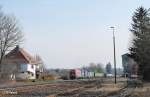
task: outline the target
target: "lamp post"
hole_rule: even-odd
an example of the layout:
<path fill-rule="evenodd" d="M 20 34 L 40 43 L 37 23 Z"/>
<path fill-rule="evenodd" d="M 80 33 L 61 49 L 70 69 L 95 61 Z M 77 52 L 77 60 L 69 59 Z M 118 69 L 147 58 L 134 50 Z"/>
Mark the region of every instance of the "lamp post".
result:
<path fill-rule="evenodd" d="M 113 30 L 113 39 L 114 51 L 114 68 L 115 80 L 115 85 L 116 83 L 116 52 L 115 48 L 116 50 L 115 45 L 115 32 L 114 34 L 115 27 L 111 26 L 113 27 L 109 27 Z"/>

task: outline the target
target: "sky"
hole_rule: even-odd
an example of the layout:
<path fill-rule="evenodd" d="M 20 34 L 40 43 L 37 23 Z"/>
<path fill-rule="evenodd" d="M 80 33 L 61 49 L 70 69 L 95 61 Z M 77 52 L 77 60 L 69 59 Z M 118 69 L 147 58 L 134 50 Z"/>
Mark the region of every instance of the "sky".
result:
<path fill-rule="evenodd" d="M 101 63 L 105 66 L 109 61 L 113 66 L 113 48 L 112 29 L 110 29 L 111 25 L 115 27 L 116 47 L 116 55 L 117 67 L 122 67 L 122 62 L 121 55 L 128 52 L 128 50 L 132 38 L 130 30 L 132 21 L 131 18 L 135 9 L 141 6 L 146 7 L 144 8 L 149 8 L 150 0 L 0 0 L 0 4 L 2 7 L 2 11 L 8 14 L 15 16 L 18 20 L 18 24 L 21 28 L 24 34 L 24 43 L 20 46 L 22 47 L 32 54 L 39 54 L 42 58 L 47 68 L 76 68 L 86 66 L 91 62 L 96 63 Z"/>

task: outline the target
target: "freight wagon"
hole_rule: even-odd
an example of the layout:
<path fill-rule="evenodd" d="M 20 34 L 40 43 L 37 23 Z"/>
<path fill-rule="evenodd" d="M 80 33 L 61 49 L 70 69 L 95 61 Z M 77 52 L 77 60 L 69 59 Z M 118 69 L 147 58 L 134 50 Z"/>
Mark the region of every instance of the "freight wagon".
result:
<path fill-rule="evenodd" d="M 72 79 L 84 78 L 88 78 L 99 77 L 103 77 L 104 76 L 103 73 L 92 72 L 86 69 L 71 69 L 69 74 L 69 78 Z"/>
<path fill-rule="evenodd" d="M 81 70 L 79 69 L 71 69 L 70 72 L 70 79 L 74 79 L 82 77 L 81 76 Z"/>

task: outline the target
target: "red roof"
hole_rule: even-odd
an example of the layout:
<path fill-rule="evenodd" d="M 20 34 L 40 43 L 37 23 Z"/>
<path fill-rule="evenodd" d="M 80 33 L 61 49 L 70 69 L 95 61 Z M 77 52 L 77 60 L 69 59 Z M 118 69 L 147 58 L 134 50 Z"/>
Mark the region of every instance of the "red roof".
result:
<path fill-rule="evenodd" d="M 26 61 L 30 64 L 37 64 L 38 63 L 35 58 L 22 48 L 19 47 L 19 46 L 15 46 L 17 47 L 15 48 L 6 55 L 6 58 L 13 55 L 15 56 L 15 55 L 20 53 Z"/>

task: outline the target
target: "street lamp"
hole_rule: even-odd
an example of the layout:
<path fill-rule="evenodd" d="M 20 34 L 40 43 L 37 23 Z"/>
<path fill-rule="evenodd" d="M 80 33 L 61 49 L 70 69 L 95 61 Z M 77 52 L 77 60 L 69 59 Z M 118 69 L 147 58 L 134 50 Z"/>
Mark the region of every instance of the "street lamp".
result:
<path fill-rule="evenodd" d="M 114 33 L 115 27 L 111 26 L 113 27 L 109 27 L 113 30 L 113 39 L 114 51 L 114 68 L 115 80 L 115 85 L 116 83 L 116 57 L 115 44 L 115 34 Z"/>

